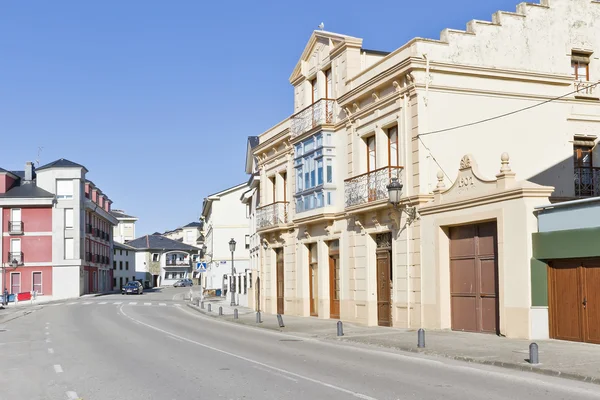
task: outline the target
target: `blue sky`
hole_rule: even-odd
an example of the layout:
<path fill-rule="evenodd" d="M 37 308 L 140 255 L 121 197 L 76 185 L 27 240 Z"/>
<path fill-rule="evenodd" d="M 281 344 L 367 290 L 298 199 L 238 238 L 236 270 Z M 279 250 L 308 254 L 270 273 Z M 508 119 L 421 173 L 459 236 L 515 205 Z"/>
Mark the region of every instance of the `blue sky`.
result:
<path fill-rule="evenodd" d="M 326 30 L 364 38 L 364 48 L 392 51 L 415 36 L 437 38 L 444 27 L 463 29 L 470 19 L 489 19 L 495 10 L 514 11 L 517 1 L 499 0 L 432 0 L 406 3 L 396 0 L 372 1 L 279 1 L 121 0 L 85 1 L 75 0 L 2 0 L 0 15 L 0 133 L 0 168 L 21 170 L 25 162 L 37 159 L 38 147 L 42 147 L 41 164 L 63 157 L 85 165 L 91 171 L 88 175 L 114 202 L 113 206 L 139 217 L 137 231 L 138 235 L 171 229 L 198 219 L 204 196 L 248 180 L 244 171 L 246 136 L 258 135 L 293 112 L 293 91 L 288 79 L 313 30 L 323 21 Z"/>

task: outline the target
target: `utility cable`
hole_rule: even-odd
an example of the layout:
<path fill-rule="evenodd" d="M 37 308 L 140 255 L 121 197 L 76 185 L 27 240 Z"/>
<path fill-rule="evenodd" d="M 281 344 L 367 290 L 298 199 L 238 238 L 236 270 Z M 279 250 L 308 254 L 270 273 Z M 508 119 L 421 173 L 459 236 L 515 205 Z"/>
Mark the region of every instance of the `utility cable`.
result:
<path fill-rule="evenodd" d="M 590 86 L 582 87 L 574 91 L 558 97 L 552 98 L 536 104 L 516 110 L 506 113 L 474 122 L 443 129 L 433 131 L 424 133 L 417 135 L 418 139 L 422 136 L 426 136 L 458 129 L 472 126 L 480 124 L 509 116 L 529 110 L 564 98 L 584 90 L 598 86 L 600 83 L 600 81 L 597 82 L 589 85 Z"/>

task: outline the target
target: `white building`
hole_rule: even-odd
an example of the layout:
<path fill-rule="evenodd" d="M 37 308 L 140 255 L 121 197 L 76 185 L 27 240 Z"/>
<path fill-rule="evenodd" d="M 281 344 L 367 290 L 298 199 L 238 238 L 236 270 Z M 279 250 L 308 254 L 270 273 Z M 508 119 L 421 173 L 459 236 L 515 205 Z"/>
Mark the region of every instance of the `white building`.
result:
<path fill-rule="evenodd" d="M 161 235 L 170 239 L 179 241 L 192 246 L 198 246 L 202 244 L 204 239 L 201 233 L 202 227 L 202 222 L 191 222 L 186 225 L 171 231 L 166 231 Z"/>
<path fill-rule="evenodd" d="M 203 274 L 203 284 L 205 289 L 222 289 L 224 294 L 229 287 L 232 265 L 232 255 L 228 244 L 232 238 L 236 241 L 236 249 L 234 253 L 234 268 L 235 284 L 239 305 L 248 306 L 248 300 L 252 277 L 249 259 L 250 235 L 248 231 L 248 221 L 247 208 L 240 200 L 248 186 L 244 183 L 211 195 L 204 199 L 202 215 L 204 219 L 205 244 L 207 248 L 205 259 L 208 263 L 208 271 Z"/>
<path fill-rule="evenodd" d="M 113 229 L 113 239 L 115 242 L 124 243 L 130 240 L 135 239 L 135 223 L 139 218 L 126 214 L 124 210 L 111 209 L 111 214 L 117 219 L 118 223 Z"/>
<path fill-rule="evenodd" d="M 133 280 L 138 280 L 136 274 L 136 249 L 126 244 L 124 244 L 114 241 L 113 258 L 113 290 L 120 290 L 122 286 Z M 143 280 L 140 281 L 143 285 Z"/>
<path fill-rule="evenodd" d="M 174 284 L 177 280 L 192 277 L 192 267 L 198 260 L 200 249 L 175 240 L 169 239 L 159 234 L 143 236 L 127 243 L 127 245 L 136 249 L 135 262 L 135 280 L 141 281 L 144 286 L 157 287 L 168 286 Z"/>

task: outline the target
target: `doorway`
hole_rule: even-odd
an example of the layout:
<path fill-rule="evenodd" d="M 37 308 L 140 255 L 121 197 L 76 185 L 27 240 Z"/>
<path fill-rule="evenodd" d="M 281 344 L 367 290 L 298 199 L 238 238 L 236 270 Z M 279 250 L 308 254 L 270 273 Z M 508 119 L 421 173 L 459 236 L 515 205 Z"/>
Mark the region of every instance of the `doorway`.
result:
<path fill-rule="evenodd" d="M 377 246 L 376 255 L 377 283 L 377 305 L 378 325 L 388 327 L 392 326 L 392 300 L 391 296 L 392 292 L 392 266 L 391 249 L 392 237 L 390 232 L 382 234 L 376 234 L 376 241 Z"/>
<path fill-rule="evenodd" d="M 283 315 L 284 313 L 284 262 L 283 249 L 279 248 L 275 249 L 276 255 L 276 284 L 277 306 L 277 313 Z"/>
<path fill-rule="evenodd" d="M 482 333 L 498 333 L 499 320 L 497 249 L 497 233 L 496 222 L 490 222 L 479 224 L 467 225 L 449 228 L 450 242 L 450 282 L 451 304 L 451 326 L 453 330 Z"/>
<path fill-rule="evenodd" d="M 597 290 L 600 286 L 600 260 L 567 260 L 565 261 L 555 261 L 550 263 L 548 278 L 549 284 L 549 301 L 550 337 L 556 339 L 600 344 L 600 294 Z"/>
<path fill-rule="evenodd" d="M 318 293 L 319 289 L 318 270 L 318 243 L 313 243 L 309 245 L 309 287 L 310 309 L 310 315 L 315 317 L 319 316 L 318 307 L 319 298 Z"/>
<path fill-rule="evenodd" d="M 329 243 L 329 282 L 330 304 L 330 319 L 340 319 L 340 279 L 339 256 L 339 240 L 336 240 Z"/>

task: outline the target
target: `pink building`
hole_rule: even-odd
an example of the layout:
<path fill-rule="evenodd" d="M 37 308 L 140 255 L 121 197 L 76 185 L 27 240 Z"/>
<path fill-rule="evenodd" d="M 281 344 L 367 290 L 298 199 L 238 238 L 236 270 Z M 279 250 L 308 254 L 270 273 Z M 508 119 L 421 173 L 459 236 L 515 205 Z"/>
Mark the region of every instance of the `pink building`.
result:
<path fill-rule="evenodd" d="M 38 296 L 50 299 L 72 298 L 85 294 L 112 290 L 112 230 L 117 221 L 110 213 L 111 200 L 86 178 L 87 168 L 63 158 L 35 169 L 29 161 L 23 171 L 8 171 L 0 168 L 0 231 L 2 238 L 0 249 L 2 268 L 0 276 L 1 287 L 14 294 L 36 292 Z"/>

